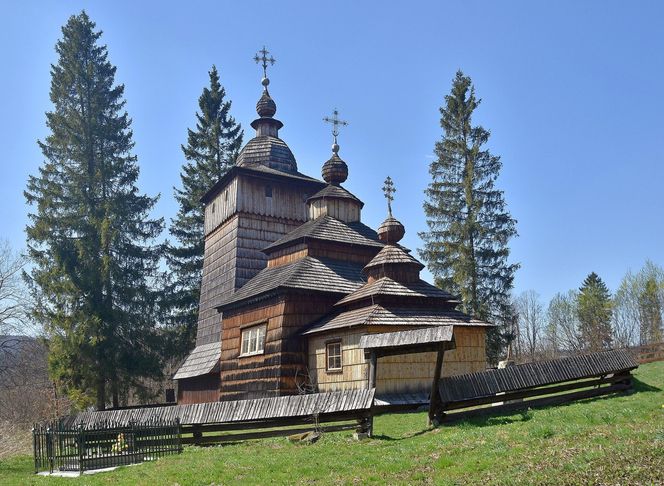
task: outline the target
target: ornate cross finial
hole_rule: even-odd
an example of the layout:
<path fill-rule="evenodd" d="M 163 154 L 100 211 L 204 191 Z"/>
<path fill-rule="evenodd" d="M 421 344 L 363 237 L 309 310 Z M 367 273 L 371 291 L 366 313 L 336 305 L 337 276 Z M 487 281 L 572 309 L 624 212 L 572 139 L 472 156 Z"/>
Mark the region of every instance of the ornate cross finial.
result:
<path fill-rule="evenodd" d="M 387 176 L 384 182 L 384 185 L 382 189 L 386 198 L 388 206 L 388 213 L 391 218 L 392 215 L 391 203 L 394 199 L 394 193 L 397 191 L 390 176 Z"/>
<path fill-rule="evenodd" d="M 264 45 L 263 48 L 256 53 L 254 57 L 254 61 L 258 64 L 262 64 L 264 76 L 262 77 L 267 78 L 267 69 L 268 63 L 273 66 L 276 61 L 270 54 Z"/>
<path fill-rule="evenodd" d="M 335 108 L 333 112 L 333 117 L 324 117 L 323 120 L 324 122 L 332 124 L 333 128 L 332 131 L 334 141 L 333 148 L 333 152 L 337 153 L 339 149 L 337 142 L 337 138 L 339 134 L 339 126 L 347 126 L 349 122 L 339 119 L 339 111 Z"/>

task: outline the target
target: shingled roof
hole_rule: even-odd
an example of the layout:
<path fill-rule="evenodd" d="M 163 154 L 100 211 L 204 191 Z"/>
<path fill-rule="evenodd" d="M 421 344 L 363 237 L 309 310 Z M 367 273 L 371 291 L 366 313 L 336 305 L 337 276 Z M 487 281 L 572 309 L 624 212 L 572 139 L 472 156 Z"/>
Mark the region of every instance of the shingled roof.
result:
<path fill-rule="evenodd" d="M 292 243 L 309 239 L 323 240 L 362 246 L 380 248 L 384 245 L 378 241 L 376 232 L 369 227 L 360 222 L 346 223 L 327 215 L 325 215 L 305 223 L 275 242 L 266 247 L 263 251 L 269 254 L 277 249 Z"/>
<path fill-rule="evenodd" d="M 213 305 L 219 309 L 226 308 L 238 303 L 270 294 L 279 289 L 294 289 L 343 294 L 352 292 L 361 286 L 365 281 L 361 271 L 363 267 L 359 264 L 307 256 L 290 264 L 274 267 L 266 267 L 241 288 L 229 297 L 222 299 Z"/>
<path fill-rule="evenodd" d="M 383 306 L 377 304 L 343 312 L 330 316 L 326 316 L 302 334 L 308 335 L 336 329 L 363 326 L 431 326 L 452 325 L 475 326 L 491 326 L 491 324 L 478 320 L 459 311 L 452 310 L 446 311 L 428 308 L 399 307 Z"/>
<path fill-rule="evenodd" d="M 201 203 L 206 203 L 212 200 L 225 185 L 237 174 L 244 174 L 257 177 L 266 176 L 274 176 L 282 179 L 296 182 L 311 183 L 320 187 L 325 186 L 324 182 L 296 171 L 291 171 L 287 172 L 259 164 L 253 164 L 241 166 L 235 165 L 211 188 L 206 193 L 201 199 Z"/>
<path fill-rule="evenodd" d="M 358 202 L 362 208 L 364 204 L 361 200 L 344 188 L 340 186 L 330 184 L 325 187 L 315 194 L 310 197 L 307 201 L 311 201 L 317 199 L 329 198 L 344 199 L 351 199 Z"/>
<path fill-rule="evenodd" d="M 189 354 L 183 363 L 178 369 L 172 379 L 184 379 L 218 371 L 219 369 L 219 361 L 221 354 L 221 343 L 217 341 L 211 343 L 195 347 L 193 351 Z"/>
<path fill-rule="evenodd" d="M 442 299 L 454 303 L 459 303 L 453 295 L 430 284 L 422 280 L 415 282 L 400 283 L 388 277 L 384 277 L 364 286 L 345 297 L 335 304 L 338 306 L 361 300 L 369 297 L 378 296 L 426 298 Z"/>
<path fill-rule="evenodd" d="M 425 266 L 415 258 L 407 253 L 402 247 L 392 244 L 388 244 L 364 267 L 367 269 L 386 264 L 408 264 L 416 266 L 421 270 Z"/>

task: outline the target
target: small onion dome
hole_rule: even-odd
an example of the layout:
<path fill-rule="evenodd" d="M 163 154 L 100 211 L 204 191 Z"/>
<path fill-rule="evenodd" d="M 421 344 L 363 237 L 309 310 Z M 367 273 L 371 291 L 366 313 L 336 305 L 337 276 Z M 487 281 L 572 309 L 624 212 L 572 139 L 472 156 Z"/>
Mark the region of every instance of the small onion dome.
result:
<path fill-rule="evenodd" d="M 261 117 L 266 117 L 270 118 L 274 116 L 277 111 L 276 104 L 267 91 L 266 89 L 257 103 L 256 108 L 257 113 Z"/>
<path fill-rule="evenodd" d="M 380 241 L 387 244 L 395 244 L 401 240 L 405 234 L 405 228 L 400 222 L 390 215 L 379 227 L 377 231 L 378 235 Z"/>
<path fill-rule="evenodd" d="M 335 152 L 331 158 L 326 162 L 324 164 L 322 168 L 322 178 L 329 184 L 338 185 L 347 180 L 348 174 L 348 165 L 340 158 L 336 152 Z"/>

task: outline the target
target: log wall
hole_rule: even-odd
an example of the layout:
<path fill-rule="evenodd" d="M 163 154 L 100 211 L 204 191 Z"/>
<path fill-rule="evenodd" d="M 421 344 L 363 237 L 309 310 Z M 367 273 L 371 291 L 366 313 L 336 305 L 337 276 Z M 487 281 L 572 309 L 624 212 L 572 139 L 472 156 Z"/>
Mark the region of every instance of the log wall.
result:
<path fill-rule="evenodd" d="M 361 328 L 327 333 L 323 335 L 314 335 L 309 340 L 309 372 L 316 383 L 320 392 L 347 390 L 367 387 L 368 367 L 363 351 L 359 346 L 359 338 L 365 333 L 390 332 L 412 329 L 412 327 L 389 327 L 383 328 L 376 326 L 369 328 Z M 430 352 L 378 358 L 376 383 L 378 393 L 404 393 L 428 390 L 431 386 L 436 360 L 436 353 Z M 442 372 L 443 376 L 449 376 L 485 370 L 486 366 L 485 343 L 485 327 L 471 327 L 455 326 L 454 330 L 457 349 L 445 352 Z M 326 372 L 325 356 L 326 343 L 340 338 L 342 342 L 342 372 Z"/>
<path fill-rule="evenodd" d="M 221 400 L 249 399 L 293 394 L 297 394 L 296 375 L 305 377 L 306 363 L 306 343 L 300 334 L 303 328 L 321 317 L 331 309 L 337 297 L 291 295 L 286 297 L 280 297 L 235 311 L 226 312 L 223 319 L 221 366 L 221 391 L 219 396 Z M 242 328 L 266 323 L 267 328 L 264 354 L 240 357 Z"/>

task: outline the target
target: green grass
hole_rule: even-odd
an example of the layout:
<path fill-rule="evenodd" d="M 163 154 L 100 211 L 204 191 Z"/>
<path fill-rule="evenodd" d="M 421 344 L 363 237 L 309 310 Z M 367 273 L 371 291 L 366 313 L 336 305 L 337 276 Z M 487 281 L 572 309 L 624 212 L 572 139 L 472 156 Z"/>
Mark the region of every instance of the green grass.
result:
<path fill-rule="evenodd" d="M 140 465 L 76 479 L 35 477 L 30 456 L 21 456 L 0 463 L 0 484 L 136 485 L 285 484 L 301 483 L 306 484 L 415 484 L 419 483 L 500 485 L 527 484 L 664 484 L 664 361 L 641 366 L 636 372 L 636 393 L 597 398 L 561 406 L 468 420 L 432 430 L 425 427 L 427 417 L 424 413 L 392 415 L 375 418 L 375 439 L 359 442 L 353 441 L 349 432 L 326 434 L 314 445 L 291 444 L 284 437 L 208 448 L 187 447 L 183 454 Z"/>

